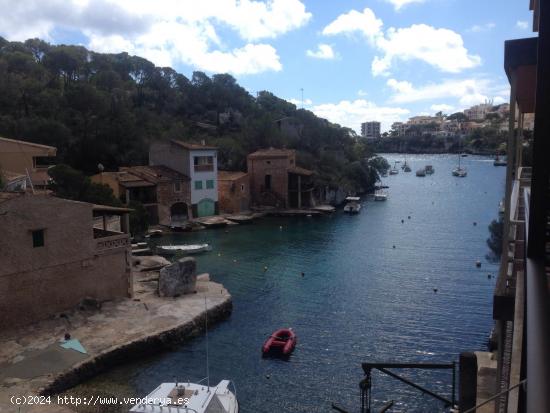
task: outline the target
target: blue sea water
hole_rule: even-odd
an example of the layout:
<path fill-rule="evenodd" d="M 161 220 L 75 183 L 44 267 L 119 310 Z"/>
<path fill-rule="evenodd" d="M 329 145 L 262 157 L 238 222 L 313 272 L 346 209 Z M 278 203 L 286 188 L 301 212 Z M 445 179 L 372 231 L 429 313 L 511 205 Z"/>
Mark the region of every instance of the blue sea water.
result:
<path fill-rule="evenodd" d="M 498 204 L 503 195 L 505 168 L 494 167 L 490 158 L 470 156 L 461 160 L 468 172 L 466 179 L 450 176 L 458 157 L 450 155 L 408 155 L 413 171 L 382 179 L 389 188 L 389 200 L 379 203 L 365 196 L 361 213 L 350 217 L 339 211 L 331 216 L 304 218 L 265 218 L 254 224 L 176 235 L 161 242 L 209 242 L 214 250 L 197 258 L 200 272 L 209 272 L 214 280 L 223 284 L 233 296 L 233 314 L 209 331 L 210 383 L 226 378 L 235 381 L 242 412 L 330 412 L 331 402 L 354 412 L 359 410 L 359 382 L 362 378 L 361 362 L 456 362 L 461 351 L 484 350 L 492 324 L 492 296 L 495 278 L 488 279 L 487 274 L 496 274 L 497 266 L 486 260 L 489 222 L 497 217 Z M 174 379 L 197 381 L 205 377 L 205 338 L 198 338 L 156 358 L 131 366 L 130 382 L 138 395 L 146 395 L 160 383 Z M 373 396 L 378 407 L 388 400 L 395 400 L 393 411 L 444 412 L 443 404 L 381 373 L 373 373 Z M 280 327 L 293 327 L 298 336 L 298 344 L 290 360 L 262 359 L 260 350 L 262 343 L 271 332 Z M 447 397 L 452 393 L 450 372 L 419 371 L 401 372 L 404 376 Z M 416 178 L 414 171 L 426 164 L 434 165 L 435 175 Z M 403 159 L 403 155 L 385 155 L 390 162 Z M 476 259 L 482 261 L 481 269 L 475 266 Z"/>

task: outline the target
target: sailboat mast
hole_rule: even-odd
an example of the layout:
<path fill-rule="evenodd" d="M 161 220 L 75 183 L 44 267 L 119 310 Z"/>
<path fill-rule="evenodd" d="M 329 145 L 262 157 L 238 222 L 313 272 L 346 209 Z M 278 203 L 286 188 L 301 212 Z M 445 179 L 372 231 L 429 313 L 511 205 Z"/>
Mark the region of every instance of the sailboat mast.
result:
<path fill-rule="evenodd" d="M 204 297 L 205 303 L 205 326 L 206 346 L 206 365 L 207 381 L 208 391 L 210 391 L 209 370 L 209 352 L 208 331 L 208 323 L 207 318 L 208 320 L 207 305 L 207 300 L 206 296 Z"/>

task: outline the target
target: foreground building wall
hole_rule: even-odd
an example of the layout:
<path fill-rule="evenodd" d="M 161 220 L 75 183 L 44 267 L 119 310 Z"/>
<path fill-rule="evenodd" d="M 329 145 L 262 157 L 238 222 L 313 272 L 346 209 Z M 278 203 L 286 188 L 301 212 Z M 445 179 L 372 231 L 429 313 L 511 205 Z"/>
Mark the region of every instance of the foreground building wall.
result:
<path fill-rule="evenodd" d="M 83 298 L 90 297 L 100 301 L 130 296 L 129 245 L 128 234 L 103 231 L 93 228 L 94 205 L 60 199 L 46 195 L 0 193 L 0 215 L 2 263 L 0 273 L 0 328 L 26 324 L 47 318 L 59 312 L 73 309 Z"/>

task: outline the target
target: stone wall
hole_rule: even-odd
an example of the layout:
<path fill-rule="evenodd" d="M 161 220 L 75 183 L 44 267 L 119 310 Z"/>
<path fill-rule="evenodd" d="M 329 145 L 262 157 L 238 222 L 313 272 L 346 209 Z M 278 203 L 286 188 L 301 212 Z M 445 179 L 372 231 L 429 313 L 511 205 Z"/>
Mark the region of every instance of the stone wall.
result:
<path fill-rule="evenodd" d="M 284 202 L 283 208 L 288 205 L 288 169 L 290 165 L 289 157 L 283 157 L 275 158 L 265 159 L 248 159 L 248 172 L 250 179 L 250 187 L 252 203 L 258 205 L 262 204 L 261 194 L 265 186 L 265 175 L 271 175 L 271 191 L 275 192 Z"/>
<path fill-rule="evenodd" d="M 219 208 L 222 213 L 227 213 L 234 214 L 249 210 L 250 202 L 250 194 L 249 175 L 245 174 L 235 179 L 229 180 L 218 180 L 219 190 Z"/>
<path fill-rule="evenodd" d="M 190 182 L 187 180 L 176 180 L 169 182 L 162 182 L 157 185 L 158 216 L 159 223 L 162 225 L 170 225 L 171 219 L 171 209 L 172 205 L 181 202 L 186 204 L 188 212 L 188 217 L 191 217 L 191 193 Z M 176 192 L 174 186 L 177 181 L 180 185 L 180 192 Z"/>

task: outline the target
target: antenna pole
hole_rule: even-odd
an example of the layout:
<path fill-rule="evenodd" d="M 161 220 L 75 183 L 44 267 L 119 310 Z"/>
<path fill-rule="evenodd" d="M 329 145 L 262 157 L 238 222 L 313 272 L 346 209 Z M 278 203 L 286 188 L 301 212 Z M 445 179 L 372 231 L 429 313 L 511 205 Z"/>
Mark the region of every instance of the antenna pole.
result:
<path fill-rule="evenodd" d="M 207 380 L 208 392 L 210 392 L 209 371 L 209 353 L 208 332 L 208 324 L 207 317 L 208 319 L 207 306 L 207 299 L 205 295 L 204 299 L 205 303 L 205 326 L 206 346 L 206 360 Z"/>

